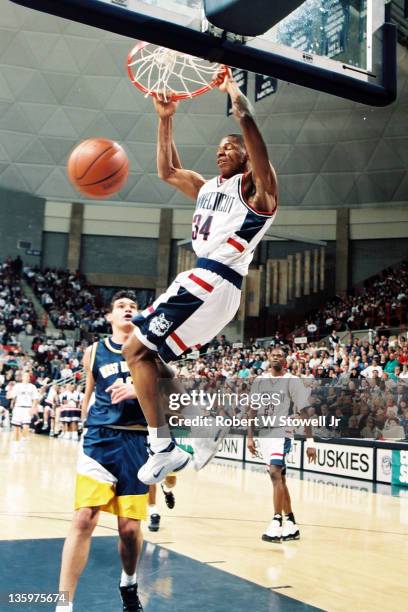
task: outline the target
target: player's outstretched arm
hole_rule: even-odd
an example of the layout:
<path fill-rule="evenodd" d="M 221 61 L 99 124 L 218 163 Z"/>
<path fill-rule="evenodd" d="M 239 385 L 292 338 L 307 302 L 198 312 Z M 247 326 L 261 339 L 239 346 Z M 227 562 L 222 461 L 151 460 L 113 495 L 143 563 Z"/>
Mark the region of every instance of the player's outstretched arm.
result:
<path fill-rule="evenodd" d="M 173 116 L 177 108 L 177 102 L 171 100 L 166 102 L 153 97 L 154 104 L 159 118 L 158 134 L 157 157 L 157 165 L 159 177 L 166 182 L 179 190 L 191 199 L 196 200 L 199 190 L 205 182 L 204 178 L 196 172 L 182 168 L 179 156 L 173 140 Z"/>
<path fill-rule="evenodd" d="M 228 93 L 231 99 L 232 111 L 235 118 L 239 121 L 250 163 L 252 184 L 248 183 L 246 197 L 250 196 L 254 207 L 261 212 L 273 213 L 277 207 L 278 195 L 277 180 L 276 173 L 268 157 L 268 153 L 265 143 L 253 116 L 253 111 L 250 102 L 240 90 L 236 82 L 229 73 L 219 87 L 221 91 Z"/>

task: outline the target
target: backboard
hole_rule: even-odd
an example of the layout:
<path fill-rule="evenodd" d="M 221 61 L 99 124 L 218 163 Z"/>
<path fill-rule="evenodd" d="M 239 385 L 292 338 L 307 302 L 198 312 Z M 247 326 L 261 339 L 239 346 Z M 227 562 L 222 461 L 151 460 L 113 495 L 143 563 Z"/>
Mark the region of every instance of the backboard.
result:
<path fill-rule="evenodd" d="M 295 11 L 263 35 L 248 39 L 216 29 L 205 18 L 202 0 L 10 0 L 28 7 L 91 25 L 136 39 L 143 40 L 203 58 L 276 78 L 373 106 L 384 106 L 394 101 L 396 96 L 396 27 L 386 21 L 386 0 L 307 0 Z"/>

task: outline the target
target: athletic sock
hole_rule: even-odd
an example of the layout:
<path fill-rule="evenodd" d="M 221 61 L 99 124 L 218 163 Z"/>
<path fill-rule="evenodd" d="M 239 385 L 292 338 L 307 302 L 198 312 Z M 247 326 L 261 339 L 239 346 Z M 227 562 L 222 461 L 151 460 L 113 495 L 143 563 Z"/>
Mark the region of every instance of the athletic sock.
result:
<path fill-rule="evenodd" d="M 133 575 L 129 575 L 123 570 L 122 570 L 120 582 L 120 586 L 122 587 L 126 587 L 135 585 L 137 582 L 137 577 L 136 570 Z"/>
<path fill-rule="evenodd" d="M 166 449 L 172 441 L 170 435 L 170 431 L 168 425 L 165 425 L 158 428 L 148 427 L 149 441 L 150 447 L 153 452 L 157 453 Z"/>
<path fill-rule="evenodd" d="M 281 526 L 282 524 L 282 515 L 279 513 L 275 513 L 273 519 L 273 520 L 277 520 Z"/>
<path fill-rule="evenodd" d="M 153 514 L 159 514 L 158 509 L 156 505 L 148 505 L 148 513 L 150 518 Z"/>
<path fill-rule="evenodd" d="M 73 603 L 71 602 L 67 603 L 69 604 L 65 604 L 57 605 L 55 612 L 73 612 Z"/>
<path fill-rule="evenodd" d="M 285 520 L 293 521 L 291 522 L 296 523 L 295 518 L 293 512 L 289 512 L 291 513 L 287 513 L 285 517 L 287 519 Z"/>

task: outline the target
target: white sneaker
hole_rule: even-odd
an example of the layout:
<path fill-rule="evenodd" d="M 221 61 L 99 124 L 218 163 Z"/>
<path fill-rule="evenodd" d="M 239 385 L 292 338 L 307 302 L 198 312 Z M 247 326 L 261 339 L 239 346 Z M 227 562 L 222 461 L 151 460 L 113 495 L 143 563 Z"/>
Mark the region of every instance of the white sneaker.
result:
<path fill-rule="evenodd" d="M 182 449 L 172 441 L 167 448 L 155 454 L 149 447 L 149 452 L 150 456 L 145 464 L 138 470 L 138 477 L 140 481 L 147 485 L 160 483 L 170 472 L 177 472 L 185 468 L 191 460 L 191 454 Z"/>
<path fill-rule="evenodd" d="M 266 531 L 262 536 L 262 540 L 264 541 L 277 543 L 281 543 L 282 539 L 282 527 L 279 521 L 274 518 L 269 525 Z"/>
<path fill-rule="evenodd" d="M 299 540 L 300 538 L 300 533 L 298 527 L 294 522 L 290 520 L 286 520 L 282 528 L 282 541 Z"/>
<path fill-rule="evenodd" d="M 74 441 L 78 441 L 79 439 L 79 435 L 77 431 L 73 432 L 72 433 L 72 438 L 70 438 Z"/>
<path fill-rule="evenodd" d="M 189 441 L 194 449 L 193 462 L 193 466 L 196 471 L 203 469 L 214 457 L 217 453 L 221 443 L 230 429 L 229 427 L 220 427 L 213 430 L 211 437 L 199 438 L 191 438 Z"/>

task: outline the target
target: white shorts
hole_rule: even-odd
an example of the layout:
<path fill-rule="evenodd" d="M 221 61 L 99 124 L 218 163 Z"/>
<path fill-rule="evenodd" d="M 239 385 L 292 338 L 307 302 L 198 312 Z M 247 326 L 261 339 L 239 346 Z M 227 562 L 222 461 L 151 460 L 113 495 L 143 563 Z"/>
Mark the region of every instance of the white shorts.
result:
<path fill-rule="evenodd" d="M 31 407 L 13 407 L 12 413 L 11 424 L 15 426 L 30 425 L 32 418 Z"/>
<path fill-rule="evenodd" d="M 165 363 L 174 360 L 190 348 L 199 348 L 213 339 L 233 318 L 239 308 L 241 293 L 242 276 L 230 268 L 214 260 L 198 258 L 196 268 L 179 274 L 164 294 L 160 295 L 150 307 L 132 320 L 135 325 L 135 335 L 145 346 L 158 353 Z"/>
<path fill-rule="evenodd" d="M 292 444 L 292 438 L 272 437 L 271 430 L 269 430 L 267 435 L 261 435 L 258 439 L 262 457 L 266 465 L 272 465 L 281 466 L 283 469 L 283 474 L 286 470 L 286 464 L 285 460 L 287 455 L 291 450 Z"/>

